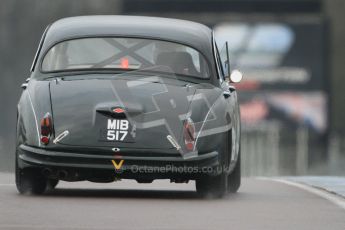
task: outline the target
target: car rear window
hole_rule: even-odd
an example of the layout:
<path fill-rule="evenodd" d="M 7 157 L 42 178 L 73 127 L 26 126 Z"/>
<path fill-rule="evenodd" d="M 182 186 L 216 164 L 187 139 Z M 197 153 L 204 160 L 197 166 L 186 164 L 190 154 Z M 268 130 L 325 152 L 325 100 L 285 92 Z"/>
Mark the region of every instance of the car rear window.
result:
<path fill-rule="evenodd" d="M 139 70 L 159 66 L 168 67 L 169 71 L 177 75 L 183 75 L 202 78 L 208 78 L 210 73 L 207 62 L 201 53 L 192 47 L 176 43 L 158 40 L 131 38 L 119 38 L 106 37 L 102 38 L 83 38 L 65 41 L 57 44 L 48 51 L 43 60 L 41 68 L 42 72 L 58 72 L 74 70 L 96 70 L 117 69 L 125 71 L 134 70 Z"/>

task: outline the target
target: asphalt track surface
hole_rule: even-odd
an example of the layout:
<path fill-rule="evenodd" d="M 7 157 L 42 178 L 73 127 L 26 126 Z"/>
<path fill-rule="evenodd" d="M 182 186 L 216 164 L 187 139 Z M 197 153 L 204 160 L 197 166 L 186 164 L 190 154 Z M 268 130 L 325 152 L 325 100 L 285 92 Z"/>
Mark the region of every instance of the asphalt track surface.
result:
<path fill-rule="evenodd" d="M 0 174 L 0 229 L 119 229 L 225 229 L 273 230 L 283 229 L 294 230 L 298 229 L 309 230 L 345 230 L 345 210 L 334 203 L 309 191 L 293 186 L 279 182 L 252 178 L 244 179 L 240 191 L 236 194 L 220 199 L 202 199 L 197 196 L 194 190 L 194 183 L 184 184 L 171 184 L 167 181 L 158 181 L 151 184 L 138 184 L 133 181 L 123 181 L 110 184 L 95 184 L 86 182 L 70 183 L 63 182 L 58 185 L 57 189 L 43 196 L 23 196 L 18 194 L 14 185 L 12 174 Z"/>

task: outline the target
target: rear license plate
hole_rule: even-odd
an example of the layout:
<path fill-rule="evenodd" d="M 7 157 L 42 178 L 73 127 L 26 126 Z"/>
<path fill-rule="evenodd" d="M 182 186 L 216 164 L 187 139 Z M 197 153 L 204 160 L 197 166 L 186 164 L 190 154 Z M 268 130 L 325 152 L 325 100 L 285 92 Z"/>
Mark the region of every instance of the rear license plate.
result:
<path fill-rule="evenodd" d="M 134 142 L 135 140 L 135 125 L 133 125 L 126 119 L 116 119 L 102 116 L 102 118 L 98 119 L 98 120 L 97 124 L 101 126 L 100 133 L 100 140 L 102 141 L 115 142 Z"/>

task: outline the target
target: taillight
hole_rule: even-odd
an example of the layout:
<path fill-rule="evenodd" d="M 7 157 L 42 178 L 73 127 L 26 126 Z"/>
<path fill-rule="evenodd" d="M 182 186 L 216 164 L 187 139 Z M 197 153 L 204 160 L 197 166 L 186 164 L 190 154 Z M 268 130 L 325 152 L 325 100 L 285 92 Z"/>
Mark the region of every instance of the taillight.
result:
<path fill-rule="evenodd" d="M 184 135 L 185 145 L 187 150 L 192 151 L 194 149 L 195 141 L 195 128 L 194 123 L 191 118 L 189 118 L 185 121 L 184 126 Z"/>
<path fill-rule="evenodd" d="M 51 135 L 52 135 L 53 129 L 52 118 L 50 113 L 46 113 L 44 117 L 41 120 L 41 142 L 46 145 L 49 143 Z"/>
<path fill-rule="evenodd" d="M 121 68 L 126 69 L 130 68 L 129 67 L 129 62 L 128 58 L 122 58 L 121 61 Z"/>

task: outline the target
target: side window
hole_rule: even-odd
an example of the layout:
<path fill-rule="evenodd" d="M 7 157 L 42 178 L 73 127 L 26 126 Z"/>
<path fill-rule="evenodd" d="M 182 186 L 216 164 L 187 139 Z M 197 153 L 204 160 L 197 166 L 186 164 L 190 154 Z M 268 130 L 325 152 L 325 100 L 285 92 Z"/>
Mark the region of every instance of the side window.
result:
<path fill-rule="evenodd" d="M 39 43 L 39 45 L 35 54 L 35 56 L 32 64 L 30 70 L 32 72 L 34 71 L 38 58 L 40 52 L 43 44 L 43 42 L 45 38 L 47 32 L 50 26 L 51 25 L 47 26 L 43 34 Z"/>

